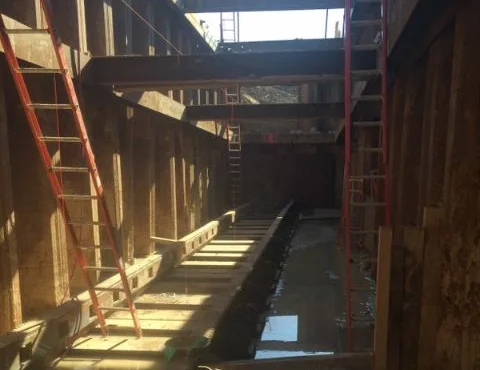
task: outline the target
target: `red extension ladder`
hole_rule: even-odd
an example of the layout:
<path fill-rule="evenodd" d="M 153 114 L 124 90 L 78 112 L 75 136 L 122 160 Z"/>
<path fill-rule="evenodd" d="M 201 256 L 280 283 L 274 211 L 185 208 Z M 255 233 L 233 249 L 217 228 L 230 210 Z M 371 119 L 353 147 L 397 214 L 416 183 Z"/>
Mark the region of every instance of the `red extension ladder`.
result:
<path fill-rule="evenodd" d="M 115 310 L 130 310 L 135 330 L 138 337 L 142 335 L 140 323 L 138 319 L 123 260 L 118 249 L 110 216 L 106 204 L 103 187 L 100 179 L 79 103 L 60 40 L 53 25 L 53 13 L 48 0 L 40 0 L 42 10 L 47 27 L 42 29 L 7 29 L 0 14 L 0 38 L 11 73 L 16 86 L 37 147 L 50 184 L 59 207 L 75 253 L 76 259 L 88 288 L 92 302 L 92 306 L 98 320 L 103 335 L 108 335 L 108 327 L 105 320 L 105 312 Z M 9 35 L 38 35 L 49 34 L 59 67 L 54 69 L 38 68 L 21 68 Z M 60 75 L 63 82 L 64 92 L 69 102 L 61 103 L 56 102 L 42 103 L 33 102 L 24 76 L 32 74 L 53 75 L 55 96 L 57 95 L 55 80 Z M 95 273 L 118 273 L 122 284 L 122 288 L 102 288 L 94 286 L 90 274 Z M 102 249 L 111 252 L 112 267 L 100 266 L 88 266 L 86 254 L 101 253 Z M 111 291 L 118 302 L 124 298 L 129 308 L 113 307 L 102 307 L 99 302 L 97 292 Z M 62 165 L 73 150 L 82 160 L 82 164 Z M 57 128 L 56 132 L 52 133 L 52 120 L 45 120 L 48 112 L 56 114 Z M 71 189 L 75 185 L 83 190 L 64 192 L 64 176 Z M 68 130 L 65 126 L 68 122 L 71 126 L 70 131 L 75 133 L 68 136 L 59 134 Z M 76 219 L 70 216 L 77 213 L 79 209 L 83 210 L 81 219 Z M 83 207 L 91 206 L 90 217 L 84 215 Z M 83 176 L 82 181 L 74 181 L 75 176 Z M 62 118 L 61 131 L 59 123 L 60 114 Z M 86 236 L 94 241 L 86 241 Z"/>
<path fill-rule="evenodd" d="M 387 21 L 387 0 L 367 0 L 357 1 L 355 6 L 369 6 L 369 12 L 377 15 L 372 19 L 352 19 L 352 0 L 345 0 L 345 7 L 345 128 L 345 192 L 343 210 L 343 218 L 345 234 L 346 274 L 346 298 L 347 344 L 349 352 L 354 350 L 352 327 L 352 304 L 356 293 L 363 290 L 353 286 L 351 268 L 352 244 L 361 243 L 367 236 L 371 242 L 377 239 L 379 225 L 390 226 L 390 210 L 387 129 L 388 129 L 387 104 L 387 58 L 388 54 Z M 377 51 L 377 65 L 372 69 L 356 69 L 355 57 L 352 61 L 352 51 L 368 52 Z M 368 119 L 352 120 L 352 113 L 356 104 L 370 104 Z M 376 37 L 368 43 L 358 42 L 357 30 L 371 30 Z M 350 156 L 355 153 L 362 154 L 364 162 L 357 161 L 357 166 L 353 169 Z M 375 221 L 369 220 L 370 227 L 365 216 L 367 209 L 374 210 Z M 358 85 L 363 83 L 368 92 L 365 96 L 358 92 Z M 373 249 L 371 260 L 376 264 L 377 250 Z M 360 188 L 363 194 L 358 194 Z M 372 248 L 376 248 L 374 241 Z M 375 90 L 380 92 L 372 94 Z"/>

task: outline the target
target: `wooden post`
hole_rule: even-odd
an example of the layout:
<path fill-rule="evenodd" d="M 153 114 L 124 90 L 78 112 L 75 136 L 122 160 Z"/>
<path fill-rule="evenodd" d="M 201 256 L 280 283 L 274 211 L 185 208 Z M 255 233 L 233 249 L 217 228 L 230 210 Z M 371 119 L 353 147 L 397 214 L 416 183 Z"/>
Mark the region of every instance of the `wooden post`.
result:
<path fill-rule="evenodd" d="M 425 59 L 421 59 L 410 73 L 407 84 L 403 120 L 401 124 L 403 127 L 401 150 L 400 174 L 398 179 L 399 187 L 398 203 L 399 211 L 397 221 L 406 226 L 412 226 L 416 224 L 417 218 L 418 185 L 419 175 L 419 167 L 414 165 L 418 160 L 420 153 L 421 136 L 423 119 L 423 105 L 425 89 L 424 83 L 425 77 Z"/>
<path fill-rule="evenodd" d="M 9 143 L 4 88 L 0 84 L 0 267 L 0 334 L 6 333 L 20 325 L 22 321 L 22 308 L 19 277 L 17 244 L 16 235 L 15 213 L 13 207 L 13 198 L 11 180 Z"/>
<path fill-rule="evenodd" d="M 387 364 L 388 346 L 389 317 L 390 305 L 390 286 L 391 276 L 392 254 L 392 229 L 381 227 L 379 231 L 378 244 L 377 274 L 376 315 L 374 338 L 374 370 L 388 370 Z"/>
<path fill-rule="evenodd" d="M 132 264 L 134 257 L 134 241 L 135 235 L 134 216 L 135 212 L 134 191 L 134 162 L 133 158 L 134 146 L 133 142 L 134 126 L 133 118 L 134 108 L 128 107 L 126 109 L 126 121 L 120 128 L 120 148 L 122 168 L 124 169 L 124 180 L 123 203 L 125 207 L 123 225 L 122 230 L 123 250 L 122 254 L 125 261 Z"/>
<path fill-rule="evenodd" d="M 181 126 L 175 134 L 175 160 L 176 194 L 177 224 L 179 237 L 188 234 L 187 219 L 188 215 L 187 206 L 187 181 L 186 166 L 184 144 L 184 130 Z"/>
<path fill-rule="evenodd" d="M 86 13 L 87 31 L 87 39 L 88 51 L 94 56 L 110 56 L 115 54 L 114 38 L 112 0 L 105 0 L 103 1 L 89 1 L 88 5 L 85 9 Z"/>
<path fill-rule="evenodd" d="M 153 133 L 150 114 L 140 110 L 136 110 L 134 117 L 134 163 L 133 167 L 134 175 L 134 187 L 135 217 L 134 221 L 135 227 L 135 255 L 140 257 L 150 255 L 153 251 L 153 244 L 149 238 L 154 235 L 155 217 L 155 187 L 153 174 L 154 172 L 154 153 L 155 139 Z"/>
<path fill-rule="evenodd" d="M 420 211 L 425 206 L 438 204 L 442 197 L 443 185 L 445 170 L 445 159 L 446 137 L 450 105 L 449 103 L 453 53 L 453 27 L 449 26 L 431 47 L 429 52 L 427 74 L 425 101 L 424 124 L 422 138 L 420 167 L 419 196 L 418 204 Z M 418 223 L 422 223 L 422 212 L 419 212 Z"/>

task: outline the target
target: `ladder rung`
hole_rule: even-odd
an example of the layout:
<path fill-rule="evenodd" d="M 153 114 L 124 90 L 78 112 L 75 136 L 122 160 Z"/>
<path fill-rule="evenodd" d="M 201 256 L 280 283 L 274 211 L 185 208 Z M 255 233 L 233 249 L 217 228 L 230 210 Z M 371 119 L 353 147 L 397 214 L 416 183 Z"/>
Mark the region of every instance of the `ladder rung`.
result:
<path fill-rule="evenodd" d="M 121 287 L 94 287 L 94 290 L 98 291 L 111 292 L 125 292 L 125 289 Z"/>
<path fill-rule="evenodd" d="M 361 152 L 370 152 L 379 153 L 383 152 L 383 149 L 381 148 L 372 148 L 365 147 L 361 148 L 357 148 L 356 151 Z"/>
<path fill-rule="evenodd" d="M 96 221 L 77 220 L 71 220 L 68 224 L 76 226 L 104 226 L 105 224 L 104 222 Z"/>
<path fill-rule="evenodd" d="M 64 110 L 72 109 L 72 106 L 69 104 L 50 104 L 38 103 L 29 104 L 31 105 L 29 106 L 35 109 L 51 110 L 62 109 L 66 109 Z"/>
<path fill-rule="evenodd" d="M 361 96 L 352 96 L 352 100 L 355 101 L 377 101 L 382 100 L 382 96 L 380 95 L 365 95 Z"/>
<path fill-rule="evenodd" d="M 365 234 L 378 234 L 378 230 L 350 230 L 351 234 L 356 234 L 360 235 Z"/>
<path fill-rule="evenodd" d="M 380 202 L 367 202 L 365 203 L 353 202 L 349 204 L 352 206 L 363 207 L 372 206 L 376 206 L 381 207 L 386 206 L 386 203 Z"/>
<path fill-rule="evenodd" d="M 352 286 L 351 291 L 368 292 L 375 292 L 376 290 L 375 288 L 365 287 L 353 287 Z"/>
<path fill-rule="evenodd" d="M 349 178 L 355 180 L 359 180 L 380 179 L 384 179 L 387 177 L 384 175 L 362 175 L 358 176 L 353 176 Z"/>
<path fill-rule="evenodd" d="M 357 70 L 351 71 L 351 75 L 354 77 L 371 77 L 378 76 L 382 74 L 382 71 L 378 69 L 375 69 L 371 70 Z"/>
<path fill-rule="evenodd" d="M 93 250 L 97 249 L 102 250 L 111 250 L 113 249 L 109 247 L 95 246 L 91 246 L 81 245 L 83 246 L 78 246 L 79 249 L 84 250 Z"/>
<path fill-rule="evenodd" d="M 42 34 L 49 33 L 49 30 L 47 29 L 5 29 L 7 33 L 12 34 Z"/>
<path fill-rule="evenodd" d="M 116 267 L 112 267 L 94 266 L 85 266 L 85 270 L 97 271 L 114 272 L 118 272 L 118 270 Z"/>
<path fill-rule="evenodd" d="M 130 311 L 130 309 L 126 307 L 114 307 L 102 306 L 97 307 L 101 310 L 106 311 Z"/>
<path fill-rule="evenodd" d="M 19 68 L 18 71 L 19 72 L 23 74 L 57 74 L 62 73 L 62 70 L 60 69 L 40 68 Z"/>
<path fill-rule="evenodd" d="M 62 172 L 81 173 L 88 173 L 89 171 L 90 170 L 86 167 L 77 167 L 59 166 L 52 166 L 51 169 L 56 172 Z"/>
<path fill-rule="evenodd" d="M 375 322 L 375 318 L 370 316 L 364 317 L 353 315 L 352 316 L 352 320 L 356 322 L 374 323 Z"/>
<path fill-rule="evenodd" d="M 83 141 L 78 137 L 65 137 L 47 136 L 43 136 L 45 137 L 40 137 L 39 140 L 45 142 L 50 142 L 69 143 L 80 143 Z"/>
<path fill-rule="evenodd" d="M 358 127 L 381 127 L 382 123 L 381 121 L 360 121 L 358 122 L 352 122 L 353 126 Z"/>
<path fill-rule="evenodd" d="M 62 199 L 69 200 L 94 200 L 98 198 L 96 195 L 85 195 L 67 194 L 60 194 L 58 197 Z"/>
<path fill-rule="evenodd" d="M 382 22 L 382 20 L 380 19 L 373 19 L 369 20 L 363 20 L 351 21 L 351 26 L 354 27 L 374 26 L 381 26 Z"/>
<path fill-rule="evenodd" d="M 381 44 L 373 43 L 371 44 L 366 44 L 352 45 L 351 48 L 352 50 L 361 51 L 378 50 L 381 46 Z"/>

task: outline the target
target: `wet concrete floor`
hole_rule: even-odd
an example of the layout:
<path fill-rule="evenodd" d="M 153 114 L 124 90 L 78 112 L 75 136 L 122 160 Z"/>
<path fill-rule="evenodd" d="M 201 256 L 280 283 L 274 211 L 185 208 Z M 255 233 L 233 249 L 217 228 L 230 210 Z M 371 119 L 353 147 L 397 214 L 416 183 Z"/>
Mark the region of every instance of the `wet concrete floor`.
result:
<path fill-rule="evenodd" d="M 296 229 L 282 275 L 273 298 L 272 308 L 268 315 L 261 338 L 257 345 L 256 359 L 331 354 L 347 351 L 346 338 L 345 263 L 344 249 L 338 247 L 339 212 L 335 210 L 315 210 L 314 214 L 303 218 Z M 371 348 L 371 325 L 373 314 L 374 293 L 369 290 L 372 283 L 367 277 L 367 273 L 362 268 L 360 254 L 354 252 L 351 265 L 355 285 L 363 287 L 361 295 L 352 296 L 354 317 L 354 344 L 361 349 Z"/>

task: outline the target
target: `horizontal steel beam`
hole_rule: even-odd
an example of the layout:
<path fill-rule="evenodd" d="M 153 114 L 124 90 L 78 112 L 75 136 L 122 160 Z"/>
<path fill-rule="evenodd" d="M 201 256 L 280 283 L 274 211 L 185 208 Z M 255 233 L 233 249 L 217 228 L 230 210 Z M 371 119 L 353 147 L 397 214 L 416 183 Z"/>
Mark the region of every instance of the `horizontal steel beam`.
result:
<path fill-rule="evenodd" d="M 216 12 L 250 11 L 267 11 L 290 10 L 321 9 L 344 8 L 345 4 L 345 0 L 201 0 L 184 0 L 184 12 L 189 13 Z"/>
<path fill-rule="evenodd" d="M 239 53 L 252 52 L 287 51 L 316 50 L 323 50 L 342 49 L 344 40 L 340 38 L 333 38 L 331 39 L 305 39 L 283 40 L 262 41 L 240 42 L 230 42 L 220 43 L 217 50 L 219 51 Z"/>
<path fill-rule="evenodd" d="M 256 143 L 261 144 L 334 144 L 336 140 L 336 136 L 335 133 L 310 133 L 300 134 L 278 133 L 252 133 L 244 132 L 242 135 L 242 143 L 246 144 L 250 143 L 252 144 Z"/>
<path fill-rule="evenodd" d="M 330 103 L 294 104 L 251 104 L 227 105 L 216 105 L 188 106 L 185 110 L 185 115 L 188 120 L 220 120 L 229 119 L 233 116 L 236 119 L 244 121 L 262 119 L 287 119 L 330 118 L 344 118 L 344 102 L 328 102 Z"/>
<path fill-rule="evenodd" d="M 337 81 L 343 78 L 344 68 L 344 49 L 334 49 L 332 50 L 317 50 L 241 53 L 225 53 L 179 56 L 129 56 L 92 58 L 89 64 L 84 70 L 84 81 L 109 86 L 114 86 L 118 89 L 141 90 L 164 88 L 183 88 L 224 86 L 230 84 L 245 84 L 261 85 L 290 84 L 329 80 Z M 352 60 L 353 68 L 360 70 L 376 69 L 376 50 L 371 50 L 353 51 Z"/>

